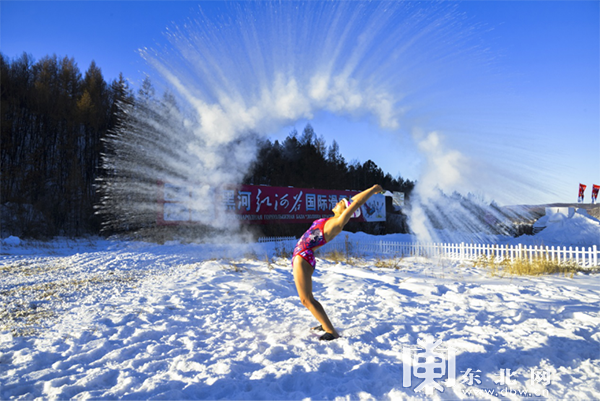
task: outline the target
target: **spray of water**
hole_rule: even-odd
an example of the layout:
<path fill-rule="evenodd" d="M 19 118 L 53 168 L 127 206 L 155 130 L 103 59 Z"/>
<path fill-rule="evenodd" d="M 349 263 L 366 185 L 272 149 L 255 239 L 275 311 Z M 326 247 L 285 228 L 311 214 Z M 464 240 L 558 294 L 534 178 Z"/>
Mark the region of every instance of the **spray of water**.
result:
<path fill-rule="evenodd" d="M 271 134 L 301 119 L 311 119 L 322 110 L 342 116 L 366 117 L 395 135 L 412 135 L 424 160 L 423 175 L 419 178 L 410 218 L 412 229 L 424 239 L 430 240 L 435 229 L 449 222 L 463 221 L 460 227 L 473 232 L 481 229 L 481 220 L 464 218 L 471 212 L 457 203 L 450 209 L 441 204 L 438 191 L 460 187 L 471 165 L 465 155 L 447 145 L 442 134 L 420 130 L 421 108 L 436 91 L 449 90 L 447 83 L 470 68 L 479 53 L 472 45 L 473 30 L 451 6 L 443 3 L 387 2 L 243 2 L 220 4 L 220 9 L 200 10 L 187 21 L 168 30 L 169 46 L 141 50 L 141 54 L 155 72 L 153 81 L 164 86 L 168 94 L 162 100 L 142 99 L 133 106 L 123 106 L 123 123 L 108 139 L 108 151 L 103 160 L 109 176 L 100 182 L 104 195 L 100 210 L 109 226 L 139 227 L 154 221 L 156 216 L 157 182 L 167 182 L 189 194 L 186 206 L 204 226 L 237 229 L 236 223 L 218 210 L 213 200 L 214 189 L 240 183 L 253 162 L 258 137 Z"/>

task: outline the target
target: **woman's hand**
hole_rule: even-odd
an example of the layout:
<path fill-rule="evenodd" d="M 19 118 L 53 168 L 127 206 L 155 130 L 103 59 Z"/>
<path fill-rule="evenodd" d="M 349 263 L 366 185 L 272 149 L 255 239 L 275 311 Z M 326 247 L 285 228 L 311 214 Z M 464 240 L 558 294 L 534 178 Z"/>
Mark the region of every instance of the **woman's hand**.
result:
<path fill-rule="evenodd" d="M 377 184 L 373 186 L 374 191 L 375 189 L 375 194 L 383 193 L 385 192 L 382 187 L 378 184 Z"/>

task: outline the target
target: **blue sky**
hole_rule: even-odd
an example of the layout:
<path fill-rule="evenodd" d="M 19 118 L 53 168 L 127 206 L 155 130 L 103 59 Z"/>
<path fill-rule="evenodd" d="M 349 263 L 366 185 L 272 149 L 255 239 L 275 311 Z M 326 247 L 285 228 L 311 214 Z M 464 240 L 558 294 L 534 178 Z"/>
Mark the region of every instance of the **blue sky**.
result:
<path fill-rule="evenodd" d="M 485 50 L 488 71 L 479 77 L 481 86 L 465 86 L 460 101 L 455 103 L 451 94 L 441 103 L 443 110 L 427 120 L 428 129 L 440 130 L 466 154 L 476 154 L 482 157 L 495 157 L 495 153 L 510 153 L 513 148 L 515 163 L 529 164 L 528 178 L 538 186 L 539 193 L 522 201 L 529 203 L 576 201 L 578 182 L 588 184 L 587 201 L 592 184 L 600 184 L 600 54 L 599 1 L 469 1 L 459 3 L 458 8 L 477 29 L 477 41 Z M 181 24 L 194 13 L 199 4 L 209 14 L 220 5 L 212 2 L 114 1 L 85 2 L 75 1 L 4 1 L 0 2 L 1 22 L 0 48 L 4 55 L 14 59 L 26 51 L 36 59 L 52 54 L 74 57 L 83 73 L 94 59 L 107 80 L 115 79 L 121 71 L 135 89 L 150 69 L 138 54 L 138 49 L 165 43 L 163 34 L 168 26 Z M 372 159 L 388 173 L 418 180 L 423 163 L 413 139 L 404 135 L 393 135 L 365 120 L 341 118 L 323 112 L 311 120 L 315 130 L 330 143 L 336 138 L 347 161 Z M 283 137 L 292 127 L 284 127 L 275 137 Z M 301 120 L 294 125 L 300 132 L 307 121 Z M 340 130 L 348 134 L 337 135 Z"/>

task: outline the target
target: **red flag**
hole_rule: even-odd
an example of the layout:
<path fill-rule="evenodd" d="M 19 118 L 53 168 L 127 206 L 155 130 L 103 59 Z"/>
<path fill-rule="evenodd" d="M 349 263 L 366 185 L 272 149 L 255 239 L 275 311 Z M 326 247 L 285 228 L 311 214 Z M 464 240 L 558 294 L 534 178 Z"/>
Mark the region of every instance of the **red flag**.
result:
<path fill-rule="evenodd" d="M 595 204 L 597 199 L 600 188 L 600 185 L 595 185 L 594 183 L 592 191 L 592 203 Z"/>
<path fill-rule="evenodd" d="M 583 184 L 580 183 L 579 187 L 579 191 L 578 202 L 581 203 L 583 202 L 584 198 L 584 193 L 587 186 Z"/>

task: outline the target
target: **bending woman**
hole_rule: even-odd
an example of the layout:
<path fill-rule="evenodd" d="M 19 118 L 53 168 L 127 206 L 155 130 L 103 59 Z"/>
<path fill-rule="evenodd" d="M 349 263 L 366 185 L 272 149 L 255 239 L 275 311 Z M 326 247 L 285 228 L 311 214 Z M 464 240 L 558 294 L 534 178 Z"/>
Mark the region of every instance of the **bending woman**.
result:
<path fill-rule="evenodd" d="M 295 247 L 292 260 L 294 279 L 301 302 L 322 325 L 315 328 L 327 332 L 319 338 L 322 340 L 332 340 L 340 337 L 331 323 L 321 304 L 315 300 L 312 291 L 312 275 L 315 269 L 316 263 L 314 256 L 314 251 L 329 242 L 341 232 L 352 216 L 372 195 L 384 192 L 379 184 L 354 196 L 351 201 L 343 200 L 337 203 L 333 209 L 334 217 L 316 220 L 300 239 Z"/>

